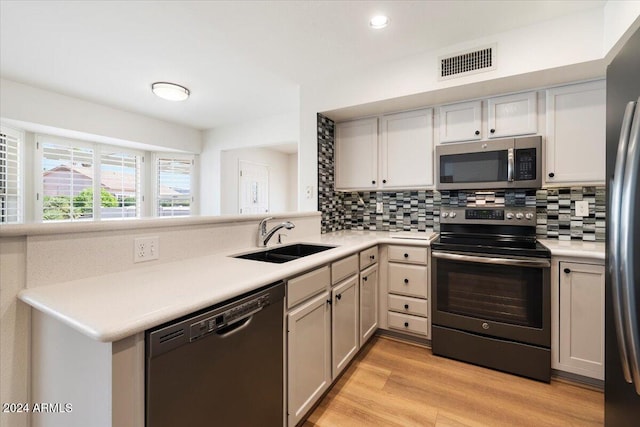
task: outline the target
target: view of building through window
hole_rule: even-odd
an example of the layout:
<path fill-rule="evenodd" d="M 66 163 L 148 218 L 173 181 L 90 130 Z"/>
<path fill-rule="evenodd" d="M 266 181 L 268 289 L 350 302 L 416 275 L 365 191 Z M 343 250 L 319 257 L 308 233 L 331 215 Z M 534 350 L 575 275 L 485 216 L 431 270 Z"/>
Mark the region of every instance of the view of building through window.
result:
<path fill-rule="evenodd" d="M 192 191 L 191 187 L 191 178 L 193 166 L 193 158 L 181 157 L 161 156 L 157 158 L 157 216 L 183 216 L 191 214 Z"/>

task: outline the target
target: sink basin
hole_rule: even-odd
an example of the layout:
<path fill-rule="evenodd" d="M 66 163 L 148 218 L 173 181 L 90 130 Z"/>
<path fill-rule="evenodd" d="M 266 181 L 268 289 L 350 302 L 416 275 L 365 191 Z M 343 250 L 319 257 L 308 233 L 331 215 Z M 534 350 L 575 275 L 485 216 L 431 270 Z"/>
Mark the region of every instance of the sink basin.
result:
<path fill-rule="evenodd" d="M 274 263 L 283 263 L 294 260 L 334 248 L 336 246 L 329 246 L 305 244 L 291 244 L 293 245 L 282 246 L 241 255 L 234 256 L 234 258 L 239 258 Z"/>

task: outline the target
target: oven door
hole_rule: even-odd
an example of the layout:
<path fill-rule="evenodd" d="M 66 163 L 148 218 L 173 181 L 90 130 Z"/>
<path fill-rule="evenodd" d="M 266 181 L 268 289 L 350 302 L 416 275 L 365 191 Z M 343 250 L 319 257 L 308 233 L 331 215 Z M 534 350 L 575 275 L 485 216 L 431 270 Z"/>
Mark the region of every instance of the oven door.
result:
<path fill-rule="evenodd" d="M 468 332 L 546 347 L 550 347 L 550 261 L 546 258 L 517 258 L 481 256 L 477 254 L 437 251 L 432 251 L 432 320 L 434 325 L 443 326 Z"/>

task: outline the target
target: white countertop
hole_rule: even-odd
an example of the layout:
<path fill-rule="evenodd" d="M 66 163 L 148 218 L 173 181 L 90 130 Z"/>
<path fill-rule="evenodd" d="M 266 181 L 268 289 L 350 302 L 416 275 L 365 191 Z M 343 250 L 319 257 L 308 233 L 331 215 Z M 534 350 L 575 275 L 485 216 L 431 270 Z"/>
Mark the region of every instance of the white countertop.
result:
<path fill-rule="evenodd" d="M 147 266 L 131 270 L 22 290 L 18 296 L 21 300 L 95 340 L 106 342 L 116 341 L 182 316 L 186 315 L 285 278 L 290 278 L 377 244 L 397 244 L 427 246 L 435 235 L 429 229 L 428 232 L 397 232 L 341 231 L 306 239 L 303 243 L 316 243 L 337 246 L 332 249 L 282 264 L 277 264 L 233 258 L 229 256 L 259 250 L 254 247 L 241 251 L 225 252 L 168 263 Z M 604 244 L 595 242 L 562 241 L 546 239 L 540 241 L 551 250 L 553 256 L 565 256 L 589 258 L 604 260 Z"/>
<path fill-rule="evenodd" d="M 605 260 L 605 242 L 594 242 L 575 240 L 566 241 L 555 239 L 538 239 L 538 241 L 549 249 L 553 256 L 575 257 L 588 259 Z"/>
<path fill-rule="evenodd" d="M 410 233 L 342 231 L 305 239 L 304 243 L 318 243 L 338 246 L 333 249 L 282 264 L 277 264 L 233 258 L 229 256 L 259 250 L 255 248 L 193 258 L 174 262 L 147 266 L 131 270 L 22 290 L 18 296 L 21 300 L 95 340 L 109 342 L 118 340 L 285 278 L 289 278 L 380 243 L 392 243 L 427 246 L 433 233 L 430 229 L 428 233 Z M 393 238 L 401 234 L 404 238 Z"/>

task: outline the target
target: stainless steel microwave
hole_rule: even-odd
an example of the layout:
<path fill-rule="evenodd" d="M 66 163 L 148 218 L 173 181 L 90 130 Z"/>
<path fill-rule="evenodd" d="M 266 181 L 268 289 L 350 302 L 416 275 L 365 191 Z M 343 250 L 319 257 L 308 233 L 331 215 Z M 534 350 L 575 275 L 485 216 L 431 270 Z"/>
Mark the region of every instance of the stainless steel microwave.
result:
<path fill-rule="evenodd" d="M 437 179 L 436 190 L 470 190 L 493 189 L 528 188 L 541 188 L 541 136 L 533 136 L 487 141 L 440 145 L 436 146 L 436 173 Z"/>

